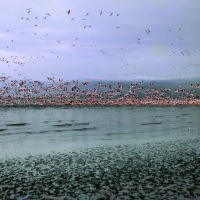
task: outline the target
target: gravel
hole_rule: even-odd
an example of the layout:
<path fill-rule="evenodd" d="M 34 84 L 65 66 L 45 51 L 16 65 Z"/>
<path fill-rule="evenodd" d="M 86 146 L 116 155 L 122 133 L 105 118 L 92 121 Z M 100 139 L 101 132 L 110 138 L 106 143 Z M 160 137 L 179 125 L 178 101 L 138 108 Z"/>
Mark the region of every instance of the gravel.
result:
<path fill-rule="evenodd" d="M 114 199 L 118 200 L 145 199 L 200 199 L 200 138 L 195 139 L 151 143 L 147 143 L 140 145 L 122 145 L 90 148 L 79 151 L 74 151 L 66 153 L 57 153 L 45 154 L 23 158 L 5 159 L 0 161 L 0 199 L 19 199 L 17 200 L 32 199 L 72 200 L 76 199 L 81 200 L 110 200 Z"/>

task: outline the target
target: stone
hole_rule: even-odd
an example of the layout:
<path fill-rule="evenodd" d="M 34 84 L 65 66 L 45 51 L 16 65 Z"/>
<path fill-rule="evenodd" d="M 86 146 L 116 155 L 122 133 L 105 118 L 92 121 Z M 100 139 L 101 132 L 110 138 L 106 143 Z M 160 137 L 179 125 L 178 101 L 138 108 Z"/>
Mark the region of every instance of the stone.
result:
<path fill-rule="evenodd" d="M 15 197 L 14 193 L 13 195 L 12 193 L 10 196 L 10 199 L 14 199 Z"/>

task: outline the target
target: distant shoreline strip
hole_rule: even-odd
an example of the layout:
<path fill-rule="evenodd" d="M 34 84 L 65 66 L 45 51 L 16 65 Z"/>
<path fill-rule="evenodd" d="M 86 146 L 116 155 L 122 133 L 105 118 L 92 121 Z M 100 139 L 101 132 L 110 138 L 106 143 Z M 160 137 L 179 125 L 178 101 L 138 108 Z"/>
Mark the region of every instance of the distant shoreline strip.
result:
<path fill-rule="evenodd" d="M 0 104 L 0 107 L 71 107 L 75 106 L 80 107 L 101 106 L 105 106 L 107 107 L 111 106 L 111 107 L 127 106 L 131 106 L 140 107 L 138 106 L 147 107 L 156 107 L 175 106 L 200 106 L 200 100 L 184 101 L 180 100 L 174 101 L 150 101 L 152 102 L 146 101 L 134 101 L 134 102 L 130 100 L 131 101 L 121 102 L 116 101 L 108 102 L 66 102 L 62 103 L 52 102 L 44 103 L 26 104 L 11 104 L 13 103 Z"/>

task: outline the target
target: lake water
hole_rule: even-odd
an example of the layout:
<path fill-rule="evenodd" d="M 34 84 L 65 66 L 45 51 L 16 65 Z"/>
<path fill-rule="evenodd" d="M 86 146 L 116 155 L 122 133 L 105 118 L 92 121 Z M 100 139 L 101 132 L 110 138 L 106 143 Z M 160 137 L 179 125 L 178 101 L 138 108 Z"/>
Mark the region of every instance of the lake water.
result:
<path fill-rule="evenodd" d="M 0 158 L 9 158 L 21 156 L 40 154 L 44 153 L 69 151 L 81 148 L 107 145 L 126 144 L 140 144 L 144 142 L 148 142 L 166 140 L 175 140 L 200 136 L 200 107 L 172 107 L 112 107 L 100 107 L 58 107 L 36 108 L 27 107 L 21 108 L 0 108 Z"/>

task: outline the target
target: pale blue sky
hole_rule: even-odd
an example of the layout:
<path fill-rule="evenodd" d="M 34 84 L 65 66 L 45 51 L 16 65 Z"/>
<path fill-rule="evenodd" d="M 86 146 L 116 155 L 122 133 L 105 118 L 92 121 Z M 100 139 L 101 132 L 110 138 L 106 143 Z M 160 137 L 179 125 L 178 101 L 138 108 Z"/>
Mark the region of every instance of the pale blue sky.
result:
<path fill-rule="evenodd" d="M 46 80 L 46 76 L 53 76 L 67 80 L 80 79 L 159 79 L 199 77 L 200 75 L 200 2 L 197 0 L 150 0 L 55 0 L 9 0 L 1 2 L 0 11 L 1 15 L 0 20 L 1 25 L 0 30 L 0 76 L 10 76 L 14 79 L 23 79 L 23 77 L 42 80 Z M 69 9 L 71 14 L 66 14 Z"/>

